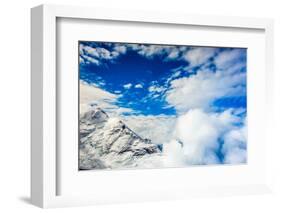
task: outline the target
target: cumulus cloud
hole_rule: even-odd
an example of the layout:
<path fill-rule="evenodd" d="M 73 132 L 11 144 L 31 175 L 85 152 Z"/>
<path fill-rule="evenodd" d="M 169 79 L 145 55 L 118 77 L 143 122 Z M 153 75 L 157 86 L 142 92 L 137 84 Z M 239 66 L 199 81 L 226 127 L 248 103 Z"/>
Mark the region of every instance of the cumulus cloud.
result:
<path fill-rule="evenodd" d="M 104 48 L 100 47 L 92 47 L 81 44 L 80 43 L 80 47 L 84 53 L 85 53 L 89 56 L 99 59 L 111 59 L 113 58 L 113 54 L 108 50 Z"/>
<path fill-rule="evenodd" d="M 218 52 L 218 48 L 206 47 L 207 48 L 199 47 L 192 47 L 192 48 L 185 46 L 168 45 L 138 44 L 128 44 L 128 47 L 132 50 L 136 51 L 139 54 L 149 59 L 152 59 L 156 56 L 162 56 L 165 61 L 174 60 L 183 61 L 187 61 L 189 64 L 189 66 L 197 66 L 202 64 L 206 62 Z"/>
<path fill-rule="evenodd" d="M 128 44 L 127 47 L 132 50 L 136 52 L 140 55 L 149 59 L 153 59 L 155 56 L 159 56 L 163 57 L 163 59 L 167 61 L 172 60 L 181 60 L 180 57 L 180 55 L 184 52 L 182 51 L 186 51 L 186 47 L 185 49 L 180 48 L 180 46 L 161 45 L 145 44 Z"/>
<path fill-rule="evenodd" d="M 160 93 L 164 91 L 166 89 L 164 88 L 166 87 L 153 85 L 149 87 L 148 90 L 148 91 L 153 93 L 154 92 Z"/>
<path fill-rule="evenodd" d="M 185 60 L 190 64 L 188 65 L 192 67 L 194 66 L 198 66 L 203 64 L 207 62 L 210 58 L 214 57 L 218 50 L 218 48 L 211 48 L 195 47 L 188 51 L 183 55 L 184 60 Z"/>
<path fill-rule="evenodd" d="M 140 45 L 138 51 L 139 54 L 144 56 L 148 58 L 154 57 L 156 55 L 160 55 L 164 54 L 165 48 L 163 46 L 155 45 Z"/>
<path fill-rule="evenodd" d="M 241 130 L 236 127 L 237 123 L 241 122 L 241 118 L 235 115 L 232 110 L 228 110 L 221 113 L 207 113 L 200 109 L 193 109 L 178 118 L 176 124 L 174 134 L 177 140 L 183 144 L 182 148 L 183 156 L 181 156 L 185 163 L 197 165 L 200 164 L 212 164 L 221 163 L 217 153 L 221 151 L 226 154 L 225 157 L 225 162 L 235 163 L 240 162 L 245 162 L 245 147 L 241 146 L 240 143 L 246 143 L 246 138 L 239 135 Z M 223 151 L 221 148 L 220 144 L 225 139 Z M 176 146 L 175 141 L 171 141 L 172 147 Z M 169 149 L 170 145 L 163 148 Z M 167 150 L 164 152 L 171 152 L 171 150 Z M 177 153 L 179 152 L 177 144 Z"/>
<path fill-rule="evenodd" d="M 102 63 L 100 62 L 108 60 L 113 60 L 117 58 L 121 55 L 126 53 L 127 49 L 126 50 L 126 46 L 118 44 L 114 44 L 114 46 L 110 48 L 96 47 L 89 46 L 85 44 L 80 44 L 79 46 L 79 50 L 80 58 L 84 60 L 80 60 L 80 63 L 84 63 L 88 64 L 91 63 L 97 65 L 101 65 Z"/>
<path fill-rule="evenodd" d="M 137 84 L 136 83 L 135 88 L 139 89 L 143 88 L 143 85 L 141 84 Z"/>
<path fill-rule="evenodd" d="M 241 67 L 241 63 L 237 63 L 237 60 L 242 60 L 242 62 L 245 66 L 246 54 L 246 53 L 245 49 L 234 49 L 232 50 L 227 50 L 222 52 L 215 58 L 214 62 L 217 68 L 220 69 L 228 69 L 232 66 L 235 66 L 240 65 Z"/>
<path fill-rule="evenodd" d="M 187 165 L 185 153 L 184 155 L 184 149 L 183 149 L 181 144 L 176 140 L 171 140 L 170 143 L 167 143 L 163 145 L 163 159 L 162 157 L 163 165 L 164 165 L 168 167 L 178 167 L 185 166 Z"/>
<path fill-rule="evenodd" d="M 186 77 L 178 78 L 174 79 L 174 73 L 169 79 L 170 87 L 166 95 L 166 99 L 169 104 L 174 107 L 181 113 L 193 108 L 201 108 L 206 109 L 215 101 L 220 98 L 246 96 L 246 72 L 241 72 L 242 68 L 246 68 L 246 51 L 243 49 L 231 49 L 219 52 L 219 54 L 217 48 L 195 48 L 188 51 L 186 55 L 186 58 L 193 66 L 200 64 L 203 66 L 196 73 Z M 211 70 L 205 66 L 212 56 L 216 67 L 216 71 Z M 175 71 L 182 70 L 181 66 L 180 69 Z"/>
<path fill-rule="evenodd" d="M 154 45 L 136 44 L 129 44 L 128 46 L 133 50 L 137 52 L 139 54 L 147 58 L 153 58 L 153 57 L 165 54 L 170 47 L 162 45 Z"/>
<path fill-rule="evenodd" d="M 224 143 L 222 149 L 222 151 L 224 155 L 224 163 L 231 164 L 245 163 L 247 160 L 247 150 L 246 152 L 247 146 L 246 142 L 247 140 L 247 130 L 246 126 L 243 126 L 243 127 L 229 131 L 224 137 Z"/>
<path fill-rule="evenodd" d="M 125 54 L 127 52 L 127 48 L 126 45 L 116 44 L 115 44 L 113 49 L 117 52 L 121 54 Z"/>
<path fill-rule="evenodd" d="M 129 89 L 133 86 L 131 85 L 133 84 L 129 83 L 122 86 L 126 89 Z"/>
<path fill-rule="evenodd" d="M 171 85 L 169 90 L 166 95 L 166 99 L 168 103 L 176 108 L 179 112 L 183 112 L 193 108 L 206 108 L 210 106 L 216 99 L 224 97 L 237 96 L 246 95 L 246 90 L 245 86 L 246 82 L 246 74 L 240 72 L 234 73 L 230 73 L 226 71 L 219 71 L 215 72 L 208 70 L 201 70 L 194 74 L 189 77 L 185 77 L 178 79 L 176 79 L 170 82 Z"/>

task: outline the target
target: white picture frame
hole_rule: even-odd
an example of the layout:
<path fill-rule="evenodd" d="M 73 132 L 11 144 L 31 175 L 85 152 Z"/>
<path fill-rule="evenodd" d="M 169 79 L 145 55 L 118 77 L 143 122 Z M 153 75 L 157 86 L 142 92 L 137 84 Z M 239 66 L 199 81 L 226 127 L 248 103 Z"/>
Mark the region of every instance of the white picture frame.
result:
<path fill-rule="evenodd" d="M 271 93 L 273 89 L 273 23 L 272 19 L 266 19 L 231 17 L 223 17 L 196 15 L 156 13 L 144 11 L 126 11 L 120 10 L 66 6 L 42 5 L 31 9 L 31 40 L 32 44 L 31 49 L 32 62 L 31 71 L 32 84 L 31 93 L 32 100 L 31 107 L 31 141 L 31 200 L 33 204 L 43 208 L 69 206 L 98 204 L 103 203 L 130 202 L 137 202 L 147 200 L 157 200 L 174 199 L 190 197 L 205 196 L 261 193 L 270 191 L 271 182 L 270 163 L 268 154 L 264 148 L 270 146 L 272 128 L 273 106 L 273 101 Z M 81 193 L 79 195 L 70 193 L 66 195 L 58 193 L 58 185 L 61 184 L 59 175 L 61 168 L 58 163 L 59 155 L 57 141 L 58 137 L 57 126 L 57 112 L 58 102 L 57 89 L 60 83 L 57 78 L 57 51 L 58 45 L 57 41 L 58 27 L 57 21 L 61 18 L 68 19 L 111 21 L 118 21 L 119 25 L 123 22 L 146 23 L 153 23 L 154 25 L 177 26 L 196 26 L 210 28 L 224 28 L 231 32 L 231 30 L 251 29 L 263 32 L 264 50 L 264 68 L 262 72 L 266 77 L 255 83 L 257 87 L 264 87 L 258 83 L 263 81 L 265 87 L 260 91 L 265 93 L 266 98 L 261 100 L 269 113 L 265 115 L 265 119 L 261 126 L 266 130 L 263 136 L 264 140 L 260 149 L 254 150 L 264 160 L 267 154 L 264 164 L 257 172 L 264 176 L 250 185 L 248 181 L 244 181 L 207 186 L 203 184 L 201 188 L 197 183 L 192 189 L 189 185 L 180 190 L 177 185 L 170 184 L 164 189 L 155 188 L 153 192 L 146 195 L 143 193 L 135 194 L 131 191 L 121 191 L 112 193 L 112 195 L 89 195 Z M 146 175 L 149 173 L 154 173 L 158 176 L 169 172 L 169 169 L 163 170 L 129 171 L 136 172 L 140 175 Z M 192 176 L 202 174 L 194 169 L 189 171 Z M 236 169 L 230 166 L 221 172 L 230 172 Z M 178 168 L 174 170 L 180 172 L 184 168 Z M 113 172 L 110 176 L 118 175 L 118 172 Z M 215 172 L 216 168 L 207 168 Z M 241 168 L 246 171 L 247 167 Z M 121 197 L 119 193 L 123 193 Z"/>

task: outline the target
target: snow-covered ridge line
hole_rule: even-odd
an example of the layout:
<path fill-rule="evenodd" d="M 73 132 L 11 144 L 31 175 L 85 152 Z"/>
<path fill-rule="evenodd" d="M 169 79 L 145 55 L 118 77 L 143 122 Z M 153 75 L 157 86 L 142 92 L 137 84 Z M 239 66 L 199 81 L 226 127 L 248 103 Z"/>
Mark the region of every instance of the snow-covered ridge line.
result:
<path fill-rule="evenodd" d="M 161 151 L 157 145 L 152 143 L 150 139 L 144 139 L 137 134 L 132 130 L 123 122 L 117 118 L 110 118 L 102 109 L 97 107 L 88 111 L 81 115 L 80 120 L 80 159 L 79 169 L 83 170 L 88 169 L 99 169 L 122 168 L 130 168 L 140 166 L 146 166 L 144 162 L 148 161 L 151 158 L 157 157 L 161 155 Z"/>

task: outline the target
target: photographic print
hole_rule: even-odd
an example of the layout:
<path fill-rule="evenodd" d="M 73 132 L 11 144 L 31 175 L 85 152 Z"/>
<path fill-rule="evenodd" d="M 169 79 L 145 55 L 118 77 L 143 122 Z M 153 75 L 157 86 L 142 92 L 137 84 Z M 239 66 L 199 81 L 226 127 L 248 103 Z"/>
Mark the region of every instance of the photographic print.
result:
<path fill-rule="evenodd" d="M 120 43 L 112 42 L 79 41 L 78 47 L 79 63 L 79 124 L 79 170 L 123 169 L 162 168 L 230 164 L 247 164 L 247 48 L 189 46 L 183 45 Z"/>

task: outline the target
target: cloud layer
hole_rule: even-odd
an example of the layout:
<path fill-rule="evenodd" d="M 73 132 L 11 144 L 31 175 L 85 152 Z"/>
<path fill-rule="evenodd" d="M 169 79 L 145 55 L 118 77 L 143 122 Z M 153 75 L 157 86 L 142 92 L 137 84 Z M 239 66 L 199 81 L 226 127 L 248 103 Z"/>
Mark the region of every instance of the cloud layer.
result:
<path fill-rule="evenodd" d="M 245 122 L 239 116 L 235 115 L 234 110 L 228 110 L 221 113 L 207 113 L 200 109 L 193 109 L 178 118 L 175 129 L 174 135 L 183 145 L 182 159 L 188 164 L 198 165 L 199 164 L 233 163 L 241 163 L 246 161 L 246 148 L 245 144 L 246 138 L 245 131 L 245 127 L 237 127 L 237 123 Z M 219 157 L 220 155 L 224 157 Z"/>
<path fill-rule="evenodd" d="M 136 115 L 132 115 L 130 116 L 120 116 L 120 117 L 129 127 L 143 138 L 147 138 L 153 141 L 153 143 L 160 144 L 166 143 L 172 140 L 173 138 L 173 131 L 176 121 L 176 117 L 160 115 L 158 116 L 150 116 Z"/>

